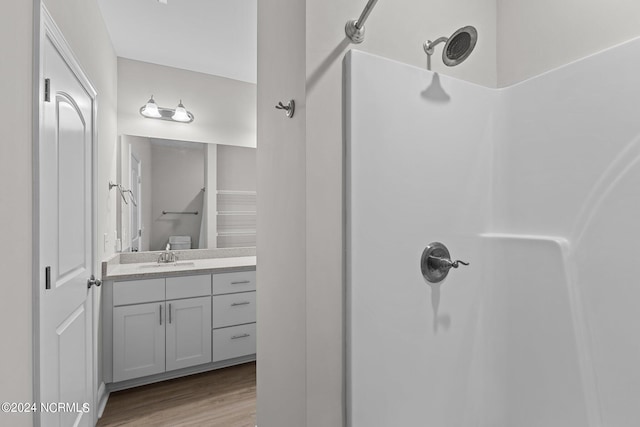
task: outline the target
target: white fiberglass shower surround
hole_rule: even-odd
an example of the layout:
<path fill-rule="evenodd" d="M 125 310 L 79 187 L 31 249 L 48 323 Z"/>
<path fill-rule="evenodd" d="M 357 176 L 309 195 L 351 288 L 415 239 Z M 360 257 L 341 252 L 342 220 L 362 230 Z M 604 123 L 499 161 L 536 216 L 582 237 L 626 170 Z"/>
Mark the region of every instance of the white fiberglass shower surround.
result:
<path fill-rule="evenodd" d="M 345 61 L 347 167 L 347 370 L 348 420 L 351 427 L 423 426 L 436 427 L 634 427 L 640 425 L 640 234 L 640 39 L 636 39 L 508 88 L 490 89 L 357 51 L 350 51 Z M 419 260 L 425 247 L 435 241 L 448 246 L 452 258 L 471 263 L 452 270 L 444 281 L 436 284 L 424 280 Z"/>

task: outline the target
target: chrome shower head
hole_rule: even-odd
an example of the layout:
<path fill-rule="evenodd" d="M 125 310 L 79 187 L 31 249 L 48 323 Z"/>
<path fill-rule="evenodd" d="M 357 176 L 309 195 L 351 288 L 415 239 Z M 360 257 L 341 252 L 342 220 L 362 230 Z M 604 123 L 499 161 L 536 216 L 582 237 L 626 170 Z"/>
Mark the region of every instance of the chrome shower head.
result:
<path fill-rule="evenodd" d="M 465 60 L 471 53 L 475 47 L 477 40 L 477 30 L 472 26 L 466 26 L 454 32 L 449 38 L 441 37 L 433 41 L 426 41 L 423 46 L 425 51 L 429 56 L 433 55 L 435 46 L 440 43 L 445 43 L 442 55 L 443 63 L 448 66 L 456 66 Z"/>

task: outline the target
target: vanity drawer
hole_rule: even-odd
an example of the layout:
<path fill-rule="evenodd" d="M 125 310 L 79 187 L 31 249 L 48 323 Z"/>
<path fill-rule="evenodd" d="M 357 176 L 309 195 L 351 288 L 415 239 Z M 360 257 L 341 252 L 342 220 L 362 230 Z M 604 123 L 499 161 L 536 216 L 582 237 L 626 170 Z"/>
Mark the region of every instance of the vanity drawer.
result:
<path fill-rule="evenodd" d="M 157 301 L 163 301 L 165 298 L 165 278 L 157 278 L 155 279 L 150 279 L 115 282 L 113 285 L 113 306 L 143 303 Z"/>
<path fill-rule="evenodd" d="M 211 295 L 211 274 L 206 275 L 189 276 L 179 277 L 172 277 L 166 278 L 166 300 L 185 298 L 205 296 Z"/>
<path fill-rule="evenodd" d="M 212 330 L 212 348 L 213 362 L 254 354 L 256 353 L 256 323 Z"/>
<path fill-rule="evenodd" d="M 237 293 L 231 294 L 213 296 L 213 328 L 217 328 L 256 322 L 256 291 L 251 292 Z"/>
<path fill-rule="evenodd" d="M 256 271 L 241 271 L 243 272 L 224 273 L 212 275 L 213 287 L 213 295 L 226 294 L 239 292 L 256 291 Z"/>

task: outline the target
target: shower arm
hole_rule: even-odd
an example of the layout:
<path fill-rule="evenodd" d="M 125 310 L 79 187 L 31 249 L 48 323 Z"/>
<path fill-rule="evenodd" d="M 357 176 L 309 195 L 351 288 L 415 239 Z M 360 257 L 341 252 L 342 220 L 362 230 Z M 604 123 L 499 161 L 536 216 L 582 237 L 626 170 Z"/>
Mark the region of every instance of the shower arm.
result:
<path fill-rule="evenodd" d="M 376 4 L 378 0 L 369 0 L 366 5 L 359 18 L 355 20 L 350 20 L 346 23 L 345 28 L 345 32 L 348 37 L 352 42 L 357 44 L 361 43 L 364 39 L 364 26 L 367 19 Z"/>
<path fill-rule="evenodd" d="M 423 47 L 426 54 L 430 56 L 433 55 L 435 46 L 436 46 L 441 43 L 445 43 L 447 42 L 449 38 L 445 37 L 441 37 L 433 41 L 428 40 L 424 42 Z"/>

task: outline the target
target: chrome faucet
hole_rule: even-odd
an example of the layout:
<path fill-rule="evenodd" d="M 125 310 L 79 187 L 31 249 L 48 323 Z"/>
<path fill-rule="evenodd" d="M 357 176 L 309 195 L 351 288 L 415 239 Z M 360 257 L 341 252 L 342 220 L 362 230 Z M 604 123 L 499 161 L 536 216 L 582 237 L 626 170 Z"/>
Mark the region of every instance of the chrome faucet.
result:
<path fill-rule="evenodd" d="M 177 262 L 178 258 L 174 252 L 170 251 L 170 244 L 167 244 L 165 251 L 162 252 L 159 256 L 157 262 L 160 263 L 173 263 Z"/>

